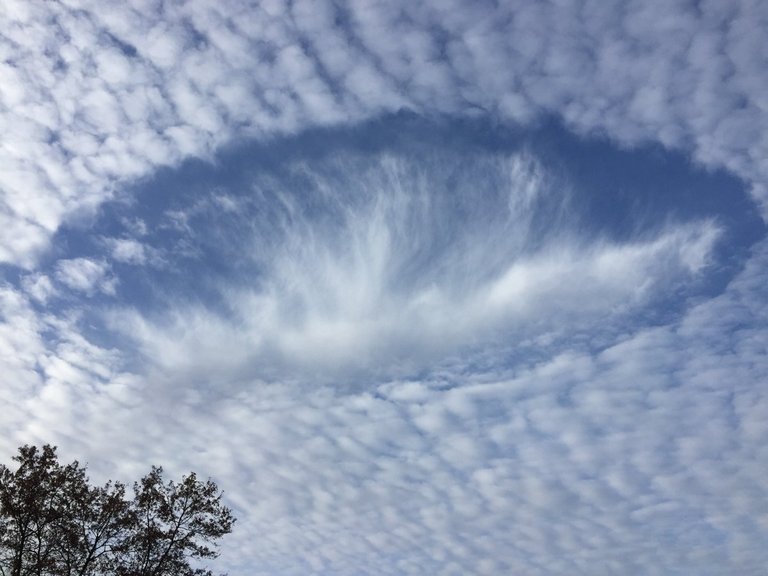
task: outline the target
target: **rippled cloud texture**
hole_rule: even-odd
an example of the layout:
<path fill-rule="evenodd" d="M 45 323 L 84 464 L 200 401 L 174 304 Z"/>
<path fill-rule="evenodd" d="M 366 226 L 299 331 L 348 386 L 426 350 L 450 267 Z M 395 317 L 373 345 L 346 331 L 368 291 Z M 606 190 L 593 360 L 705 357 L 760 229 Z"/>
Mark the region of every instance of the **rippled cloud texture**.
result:
<path fill-rule="evenodd" d="M 64 457 L 88 461 L 93 477 L 132 478 L 155 462 L 178 474 L 190 469 L 217 479 L 240 520 L 219 561 L 231 576 L 314 574 L 762 574 L 768 562 L 768 335 L 768 245 L 764 225 L 768 187 L 768 5 L 758 1 L 388 2 L 110 2 L 10 0 L 0 7 L 0 450 L 6 460 L 21 443 L 55 443 Z"/>

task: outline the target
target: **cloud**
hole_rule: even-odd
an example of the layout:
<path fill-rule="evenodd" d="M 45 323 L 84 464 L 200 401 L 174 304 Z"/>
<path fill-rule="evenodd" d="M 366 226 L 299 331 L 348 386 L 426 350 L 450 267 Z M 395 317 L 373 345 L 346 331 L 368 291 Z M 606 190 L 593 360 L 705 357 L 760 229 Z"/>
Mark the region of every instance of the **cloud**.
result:
<path fill-rule="evenodd" d="M 177 322 L 134 332 L 155 364 L 133 371 L 130 344 L 117 348 L 85 338 L 92 316 L 37 311 L 31 297 L 8 286 L 1 292 L 0 351 L 14 385 L 1 388 L 3 406 L 11 406 L 1 449 L 8 455 L 22 442 L 54 441 L 62 446 L 62 457 L 89 461 L 92 477 L 131 480 L 159 462 L 174 476 L 191 469 L 216 478 L 241 521 L 223 551 L 220 569 L 246 574 L 598 573 L 719 574 L 725 569 L 757 575 L 767 561 L 763 544 L 768 516 L 764 483 L 767 402 L 755 384 L 768 378 L 762 334 L 766 327 L 766 243 L 754 244 L 750 260 L 717 296 L 685 305 L 676 319 L 656 326 L 638 321 L 676 281 L 689 290 L 696 274 L 706 274 L 720 230 L 707 219 L 658 226 L 619 241 L 585 233 L 578 218 L 578 190 L 572 188 L 563 219 L 562 184 L 530 154 L 467 158 L 461 164 L 449 152 L 431 165 L 412 155 L 295 163 L 290 174 L 304 176 L 301 200 L 273 176 L 253 183 L 268 199 L 259 211 L 230 210 L 231 202 L 203 201 L 193 206 L 180 233 L 216 238 L 217 226 L 242 232 L 229 218 L 262 219 L 249 232 L 252 244 L 277 234 L 270 249 L 256 254 L 237 236 L 267 278 L 290 290 L 273 297 L 275 304 L 315 288 L 323 304 L 336 286 L 341 293 L 334 307 L 305 306 L 306 314 L 360 312 L 351 278 L 372 278 L 376 283 L 359 292 L 396 306 L 413 301 L 421 282 L 437 282 L 452 299 L 435 313 L 473 317 L 468 301 L 490 305 L 482 290 L 509 293 L 510 271 L 521 265 L 529 282 L 546 290 L 517 293 L 526 306 L 501 322 L 507 331 L 453 354 L 441 354 L 404 376 L 370 368 L 352 375 L 345 386 L 316 368 L 274 371 L 249 347 L 260 318 L 246 315 L 235 297 L 232 316 L 179 306 Z M 548 346 L 537 320 L 549 313 L 566 337 Z M 412 323 L 408 326 L 427 340 L 442 334 Z M 454 174 L 464 174 L 476 195 L 468 197 Z M 440 267 L 441 254 L 459 269 Z"/>
<path fill-rule="evenodd" d="M 109 266 L 104 262 L 87 258 L 64 259 L 57 262 L 55 276 L 56 280 L 71 290 L 84 293 L 90 296 L 97 292 L 102 292 L 106 294 L 114 294 L 117 281 L 116 277 L 109 275 Z"/>
<path fill-rule="evenodd" d="M 501 572 L 611 574 L 617 570 L 680 575 L 692 569 L 705 574 L 718 574 L 724 565 L 757 575 L 766 557 L 762 544 L 766 514 L 762 476 L 766 453 L 754 451 L 765 438 L 765 403 L 750 383 L 764 380 L 768 365 L 744 345 L 753 340 L 748 331 L 732 331 L 743 313 L 753 314 L 751 326 L 764 328 L 762 270 L 757 263 L 736 280 L 720 299 L 693 308 L 679 324 L 638 330 L 594 356 L 577 347 L 526 369 L 513 368 L 498 374 L 437 371 L 417 381 L 391 381 L 376 390 L 344 395 L 325 389 L 291 393 L 290 386 L 254 386 L 219 404 L 204 437 L 205 451 L 217 458 L 209 443 L 221 441 L 247 471 L 231 470 L 241 491 L 236 504 L 248 510 L 249 525 L 232 544 L 234 550 L 257 537 L 265 541 L 240 569 L 256 566 L 257 573 L 462 573 L 493 574 Z M 734 338 L 731 352 L 701 341 L 693 324 L 714 322 Z M 243 431 L 237 439 L 224 439 L 231 428 Z M 658 533 L 667 535 L 660 546 Z"/>
<path fill-rule="evenodd" d="M 110 243 L 112 247 L 112 258 L 119 262 L 140 265 L 145 263 L 147 259 L 145 247 L 138 241 L 131 239 L 110 239 Z"/>
<path fill-rule="evenodd" d="M 231 574 L 761 574 L 766 566 L 768 405 L 760 383 L 768 381 L 765 229 L 733 248 L 745 222 L 725 212 L 662 203 L 661 214 L 643 214 L 641 192 L 623 207 L 609 185 L 589 191 L 606 197 L 599 215 L 577 182 L 531 150 L 478 151 L 453 144 L 450 130 L 420 147 L 377 148 L 376 118 L 387 124 L 403 109 L 447 124 L 481 116 L 484 130 L 525 130 L 553 118 L 572 132 L 624 148 L 659 143 L 710 170 L 724 168 L 743 180 L 762 207 L 768 194 L 767 85 L 764 36 L 768 15 L 761 2 L 489 2 L 462 0 L 423 2 L 116 2 L 7 0 L 0 46 L 0 263 L 0 453 L 8 457 L 23 442 L 60 443 L 62 457 L 88 461 L 93 478 L 132 480 L 157 463 L 175 475 L 192 469 L 217 479 L 240 519 L 220 561 Z M 195 157 L 229 170 L 217 151 L 249 141 L 262 145 L 249 173 L 219 187 L 193 175 L 142 194 L 144 184 Z M 333 144 L 335 128 L 364 126 L 356 154 Z M 306 142 L 281 136 L 315 134 L 304 155 L 283 150 Z M 648 193 L 666 200 L 679 192 L 673 183 Z M 691 185 L 691 195 L 708 206 L 705 191 Z"/>
<path fill-rule="evenodd" d="M 32 274 L 24 277 L 22 282 L 25 292 L 31 296 L 34 300 L 44 304 L 53 296 L 58 294 L 50 278 L 44 274 Z"/>
<path fill-rule="evenodd" d="M 416 379 L 383 381 L 372 389 L 347 392 L 306 382 L 260 382 L 252 378 L 235 392 L 211 397 L 194 385 L 159 392 L 159 380 L 146 382 L 108 371 L 115 358 L 76 339 L 58 346 L 46 366 L 48 379 L 27 422 L 26 434 L 54 433 L 68 439 L 69 450 L 112 454 L 112 459 L 92 459 L 95 474 L 130 474 L 153 461 L 216 476 L 242 520 L 222 556 L 229 571 L 257 573 L 420 574 L 425 572 L 491 574 L 502 572 L 610 574 L 618 570 L 657 574 L 722 573 L 723 567 L 757 575 L 765 564 L 764 532 L 768 518 L 763 477 L 767 456 L 766 400 L 751 383 L 765 381 L 768 371 L 760 336 L 765 329 L 765 243 L 755 246 L 755 259 L 719 297 L 694 306 L 675 323 L 629 331 L 619 341 L 594 354 L 577 342 L 540 362 L 470 371 L 455 365 L 436 366 Z M 61 386 L 64 368 L 80 375 L 66 377 L 79 385 Z M 85 385 L 105 378 L 111 383 L 92 388 Z M 85 443 L 95 429 L 104 434 Z"/>
<path fill-rule="evenodd" d="M 461 349 L 486 346 L 500 337 L 524 341 L 614 323 L 696 277 L 706 266 L 722 230 L 709 219 L 655 229 L 622 242 L 585 236 L 577 196 L 527 152 L 494 155 L 454 151 L 424 153 L 412 151 L 410 156 L 389 152 L 371 156 L 350 153 L 290 164 L 274 173 L 257 175 L 251 193 L 222 203 L 220 191 L 199 199 L 186 208 L 167 213 L 175 232 L 194 241 L 213 238 L 211 246 L 198 246 L 198 252 L 215 261 L 238 259 L 237 277 L 199 278 L 214 290 L 213 300 L 167 302 L 162 311 L 145 314 L 127 309 L 113 314 L 112 324 L 136 340 L 146 359 L 159 369 L 198 379 L 238 380 L 258 369 L 262 375 L 283 378 L 303 370 L 321 381 L 372 371 L 412 372 Z"/>
<path fill-rule="evenodd" d="M 564 5 L 552 2 L 491 4 L 459 1 L 413 4 L 295 2 L 289 7 L 259 6 L 233 1 L 221 4 L 193 2 L 152 9 L 133 3 L 48 2 L 30 7 L 15 1 L 6 10 L 10 30 L 1 43 L 15 57 L 0 68 L 3 130 L 9 141 L 2 151 L 3 173 L 0 177 L 3 261 L 31 268 L 61 224 L 93 211 L 127 182 L 192 156 L 206 156 L 233 139 L 269 137 L 317 126 L 356 122 L 407 108 L 422 113 L 486 114 L 505 122 L 525 125 L 552 114 L 582 134 L 604 134 L 625 145 L 655 142 L 690 153 L 696 161 L 711 167 L 725 167 L 751 183 L 756 199 L 765 202 L 765 127 L 761 127 L 767 93 L 760 59 L 765 12 L 757 2 L 737 2 L 725 7 L 706 2 L 698 9 L 689 3 L 605 2 L 598 7 L 582 1 Z"/>
<path fill-rule="evenodd" d="M 68 437 L 77 444 L 95 442 L 93 425 L 109 427 L 108 421 L 115 416 L 118 408 L 134 405 L 139 378 L 124 369 L 124 358 L 117 350 L 99 347 L 83 337 L 82 315 L 74 312 L 58 315 L 37 312 L 33 304 L 24 294 L 6 286 L 0 292 L 0 363 L 3 368 L 0 391 L 0 401 L 4 409 L 3 430 L 0 452 L 8 459 L 20 444 L 31 443 L 65 442 Z"/>
<path fill-rule="evenodd" d="M 242 519 L 223 556 L 232 569 L 257 573 L 369 573 L 373 562 L 377 573 L 467 572 L 490 575 L 500 571 L 613 573 L 617 568 L 667 574 L 696 570 L 711 575 L 728 565 L 750 575 L 765 566 L 763 488 L 766 403 L 749 383 L 765 379 L 768 368 L 753 339 L 766 322 L 763 299 L 765 246 L 759 246 L 756 259 L 721 297 L 693 308 L 679 323 L 668 327 L 641 329 L 593 357 L 577 348 L 523 370 L 474 374 L 438 370 L 417 381 L 391 381 L 374 390 L 343 394 L 328 388 L 303 389 L 295 384 L 252 385 L 231 398 L 203 399 L 192 389 L 176 390 L 183 395 L 158 401 L 134 378 L 114 372 L 114 357 L 60 331 L 61 343 L 46 353 L 45 377 L 19 436 L 68 438 L 67 448 L 74 453 L 111 453 L 110 462 L 127 462 L 115 471 L 101 458 L 91 460 L 95 474 L 138 474 L 142 462 L 161 461 L 215 475 Z M 728 349 L 699 337 L 701 327 L 713 326 L 732 337 Z M 23 300 L 8 291 L 4 300 L 16 319 L 22 317 Z M 4 336 L 36 333 L 18 326 Z M 751 328 L 733 329 L 749 316 Z M 184 437 L 184 451 L 178 451 L 174 438 Z M 666 545 L 659 545 L 658 532 L 666 533 Z"/>

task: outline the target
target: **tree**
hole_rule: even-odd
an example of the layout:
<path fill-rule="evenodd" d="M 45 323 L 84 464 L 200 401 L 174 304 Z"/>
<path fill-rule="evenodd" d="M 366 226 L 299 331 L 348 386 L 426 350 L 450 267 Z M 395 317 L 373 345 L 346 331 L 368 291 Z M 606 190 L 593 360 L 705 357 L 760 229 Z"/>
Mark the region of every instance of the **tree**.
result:
<path fill-rule="evenodd" d="M 213 545 L 220 538 L 230 532 L 235 520 L 230 510 L 221 504 L 221 496 L 215 483 L 210 480 L 201 483 L 193 472 L 182 479 L 181 483 L 163 482 L 161 467 L 153 467 L 150 473 L 134 485 L 135 498 L 133 505 L 136 526 L 129 548 L 128 561 L 121 567 L 120 576 L 174 576 L 211 575 L 210 571 L 191 568 L 190 559 L 207 559 L 216 557 L 217 553 Z"/>
<path fill-rule="evenodd" d="M 0 463 L 0 576 L 210 576 L 212 572 L 192 566 L 197 560 L 217 558 L 216 542 L 232 530 L 235 520 L 230 509 L 222 504 L 220 491 L 213 481 L 199 481 L 194 473 L 182 478 L 181 482 L 164 481 L 161 467 L 153 467 L 148 474 L 133 486 L 133 499 L 127 499 L 125 485 L 112 481 L 101 487 L 91 487 L 84 468 L 76 461 L 65 466 L 59 465 L 55 448 L 47 445 L 42 448 L 23 446 L 13 460 L 19 464 L 14 472 Z"/>
<path fill-rule="evenodd" d="M 84 481 L 78 485 L 78 490 L 70 492 L 66 507 L 66 514 L 60 522 L 57 541 L 54 545 L 56 564 L 56 568 L 53 574 L 67 576 L 89 576 L 114 574 L 122 556 L 126 554 L 135 526 L 131 502 L 125 499 L 125 485 L 109 482 L 104 487 L 89 487 L 83 474 Z"/>
<path fill-rule="evenodd" d="M 18 576 L 54 574 L 55 556 L 54 546 L 60 533 L 60 527 L 65 517 L 70 493 L 84 476 L 77 462 L 62 467 L 58 462 L 54 448 L 45 445 L 41 451 L 35 447 L 25 446 L 19 449 L 19 454 L 12 459 L 20 464 L 15 473 L 0 464 L 0 560 L 0 573 L 4 576 Z"/>

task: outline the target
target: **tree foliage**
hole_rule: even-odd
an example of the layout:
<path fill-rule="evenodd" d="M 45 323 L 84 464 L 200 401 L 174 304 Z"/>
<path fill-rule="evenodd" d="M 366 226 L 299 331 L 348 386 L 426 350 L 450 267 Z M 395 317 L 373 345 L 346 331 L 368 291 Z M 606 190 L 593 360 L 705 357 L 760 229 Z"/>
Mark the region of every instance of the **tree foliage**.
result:
<path fill-rule="evenodd" d="M 231 531 L 235 520 L 230 509 L 222 504 L 220 491 L 212 480 L 200 481 L 193 472 L 176 482 L 164 480 L 162 467 L 155 467 L 134 485 L 132 498 L 128 498 L 126 486 L 119 482 L 109 482 L 103 486 L 91 486 L 84 467 L 76 461 L 66 465 L 59 464 L 55 448 L 48 445 L 41 447 L 23 446 L 13 459 L 18 465 L 14 471 L 0 463 L 0 576 L 210 576 L 212 572 L 194 565 L 200 560 L 215 558 L 217 541 Z"/>

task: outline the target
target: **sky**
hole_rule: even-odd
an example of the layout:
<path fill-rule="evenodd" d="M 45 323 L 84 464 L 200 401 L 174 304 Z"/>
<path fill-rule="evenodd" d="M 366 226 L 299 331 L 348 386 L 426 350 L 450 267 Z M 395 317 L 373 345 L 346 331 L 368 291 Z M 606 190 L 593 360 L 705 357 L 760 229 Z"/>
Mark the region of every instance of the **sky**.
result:
<path fill-rule="evenodd" d="M 50 0 L 3 0 L 0 13 L 0 456 L 6 463 L 21 444 L 55 444 L 63 461 L 86 462 L 93 481 L 137 479 L 156 463 L 177 477 L 191 470 L 216 481 L 239 519 L 213 568 L 231 575 L 759 575 L 768 563 L 768 45 L 768 3 L 758 0 L 260 0 Z"/>

